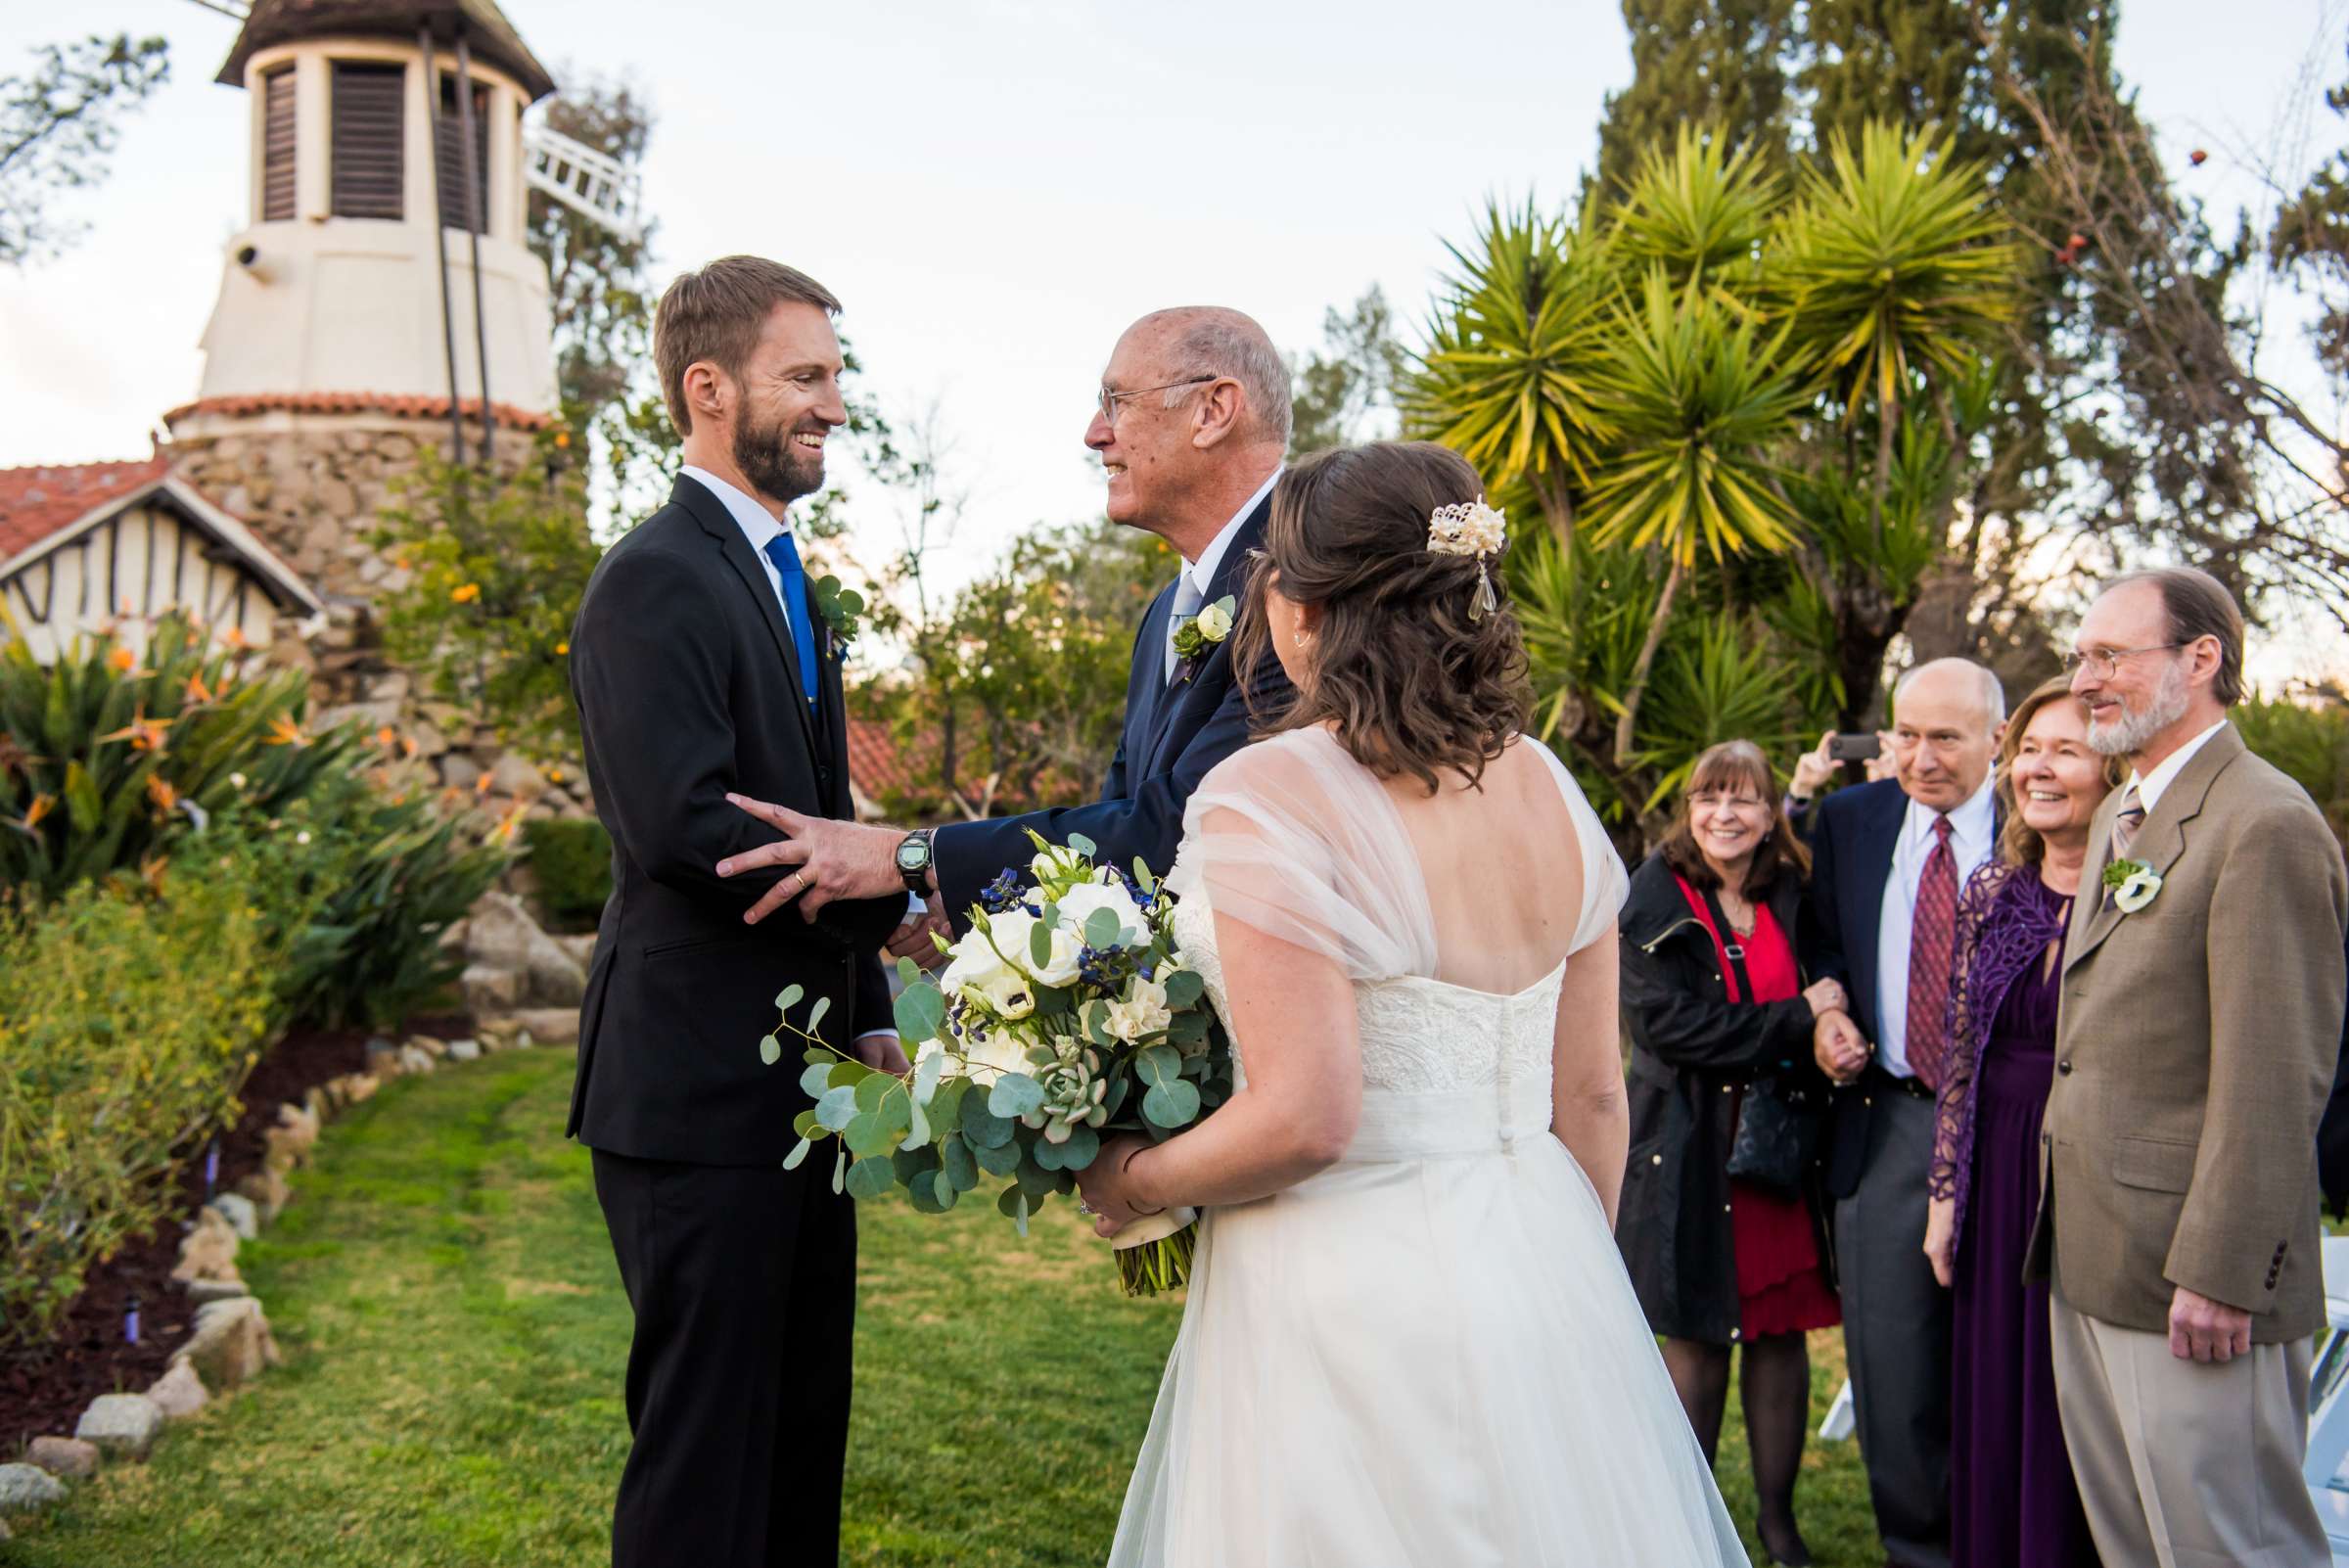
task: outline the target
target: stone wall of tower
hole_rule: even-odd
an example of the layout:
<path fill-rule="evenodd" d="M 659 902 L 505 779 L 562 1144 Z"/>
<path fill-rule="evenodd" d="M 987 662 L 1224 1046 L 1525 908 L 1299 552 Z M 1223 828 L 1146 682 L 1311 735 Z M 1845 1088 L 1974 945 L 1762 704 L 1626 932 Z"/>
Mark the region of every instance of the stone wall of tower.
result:
<path fill-rule="evenodd" d="M 310 672 L 313 725 L 323 727 L 353 719 L 389 736 L 385 764 L 391 775 L 500 819 L 580 814 L 590 808 L 583 772 L 575 762 L 544 766 L 508 749 L 488 725 L 424 689 L 424 681 L 390 659 L 374 608 L 379 597 L 406 586 L 406 571 L 371 541 L 396 479 L 413 469 L 422 451 L 448 449 L 448 422 L 383 415 L 325 417 L 280 414 L 231 421 L 208 415 L 179 423 L 168 450 L 181 477 L 244 521 L 328 602 L 327 623 L 304 634 L 282 626 L 271 657 Z M 492 454 L 497 473 L 514 474 L 534 458 L 533 438 L 526 432 L 500 429 Z"/>

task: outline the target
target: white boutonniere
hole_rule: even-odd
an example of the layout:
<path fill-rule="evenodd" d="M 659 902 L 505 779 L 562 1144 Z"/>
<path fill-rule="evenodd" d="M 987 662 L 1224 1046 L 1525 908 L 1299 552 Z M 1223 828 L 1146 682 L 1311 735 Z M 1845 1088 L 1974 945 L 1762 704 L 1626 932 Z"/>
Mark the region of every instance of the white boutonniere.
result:
<path fill-rule="evenodd" d="M 1188 679 L 1198 666 L 1214 648 L 1223 643 L 1233 629 L 1236 605 L 1235 597 L 1227 595 L 1203 607 L 1196 615 L 1186 618 L 1177 623 L 1172 635 L 1174 652 L 1183 665 L 1177 678 Z"/>
<path fill-rule="evenodd" d="M 2162 878 L 2150 866 L 2137 860 L 2118 860 L 2108 865 L 2102 873 L 2101 882 L 2112 898 L 2114 905 L 2123 915 L 2136 913 L 2150 903 L 2163 886 Z"/>

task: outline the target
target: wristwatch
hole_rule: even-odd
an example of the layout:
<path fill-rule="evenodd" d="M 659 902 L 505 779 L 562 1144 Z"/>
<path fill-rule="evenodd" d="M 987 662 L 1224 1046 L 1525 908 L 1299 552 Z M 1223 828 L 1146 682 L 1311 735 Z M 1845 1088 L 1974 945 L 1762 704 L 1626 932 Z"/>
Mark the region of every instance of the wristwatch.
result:
<path fill-rule="evenodd" d="M 895 852 L 895 862 L 909 892 L 917 896 L 926 896 L 929 891 L 929 880 L 933 865 L 932 845 L 933 829 L 923 828 L 910 831 L 900 841 Z"/>

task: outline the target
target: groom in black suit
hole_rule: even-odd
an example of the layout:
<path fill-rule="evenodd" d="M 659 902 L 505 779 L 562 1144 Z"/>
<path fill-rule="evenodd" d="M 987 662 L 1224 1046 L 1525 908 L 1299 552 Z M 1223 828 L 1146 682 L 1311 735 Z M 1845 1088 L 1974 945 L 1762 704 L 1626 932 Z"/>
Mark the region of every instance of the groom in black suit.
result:
<path fill-rule="evenodd" d="M 1261 544 L 1289 436 L 1291 415 L 1287 368 L 1261 326 L 1240 312 L 1212 306 L 1154 311 L 1129 327 L 1113 349 L 1084 440 L 1103 462 L 1110 519 L 1165 538 L 1182 557 L 1182 570 L 1152 603 L 1135 636 L 1123 738 L 1097 803 L 917 831 L 811 819 L 806 813 L 760 809 L 760 816 L 786 833 L 788 841 L 736 861 L 769 876 L 776 866 L 797 867 L 819 885 L 801 903 L 821 911 L 829 898 L 872 897 L 917 882 L 929 893 L 929 918 L 898 934 L 890 949 L 931 964 L 939 958 L 929 936 L 964 919 L 985 886 L 1007 867 L 1025 868 L 1034 855 L 1028 829 L 1059 843 L 1078 833 L 1095 842 L 1102 862 L 1128 868 L 1137 856 L 1162 875 L 1175 856 L 1187 799 L 1205 773 L 1248 741 L 1252 726 L 1226 639 L 1200 638 L 1189 657 L 1176 651 L 1177 631 L 1196 617 L 1204 632 L 1222 628 L 1213 607 L 1243 596 L 1252 554 Z M 1287 699 L 1287 683 L 1269 651 L 1251 678 L 1259 711 L 1275 714 Z M 753 913 L 760 918 L 790 897 L 775 886 Z"/>
<path fill-rule="evenodd" d="M 592 574 L 572 637 L 571 671 L 594 799 L 614 845 L 614 885 L 593 954 L 569 1129 L 593 1150 L 594 1178 L 635 1321 L 624 1389 L 633 1444 L 620 1484 L 614 1530 L 615 1568 L 834 1565 L 848 1424 L 855 1266 L 853 1202 L 832 1190 L 830 1162 L 781 1169 L 805 1096 L 795 1059 L 769 1068 L 758 1056 L 786 985 L 830 1001 L 824 1037 L 875 1065 L 903 1066 L 876 950 L 906 910 L 905 895 L 832 903 L 818 921 L 746 925 L 745 908 L 763 892 L 797 895 L 806 882 L 773 869 L 723 880 L 718 864 L 772 836 L 727 802 L 736 793 L 783 804 L 812 819 L 852 816 L 838 638 L 812 598 L 784 509 L 821 484 L 825 436 L 844 423 L 834 298 L 806 275 L 759 257 L 732 256 L 677 279 L 657 307 L 654 355 L 686 461 L 668 504 L 612 549 Z"/>

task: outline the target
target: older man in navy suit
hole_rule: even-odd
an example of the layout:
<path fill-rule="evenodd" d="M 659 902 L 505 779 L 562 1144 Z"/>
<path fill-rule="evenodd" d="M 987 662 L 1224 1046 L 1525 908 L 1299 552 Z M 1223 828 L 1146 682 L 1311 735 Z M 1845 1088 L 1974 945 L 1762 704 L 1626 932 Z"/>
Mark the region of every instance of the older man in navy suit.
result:
<path fill-rule="evenodd" d="M 1912 669 L 1895 688 L 1894 777 L 1828 795 L 1813 815 L 1809 972 L 1842 980 L 1855 1012 L 1822 1014 L 1815 1036 L 1819 1065 L 1835 1083 L 1826 1184 L 1835 1201 L 1835 1248 L 1859 1434 L 1880 1533 L 1891 1560 L 1908 1568 L 1946 1568 L 1950 1560 L 1949 1474 L 1951 1316 L 1949 1301 L 1922 1250 L 1946 998 L 1954 957 L 1956 902 L 1968 878 L 1994 852 L 1997 827 L 1990 770 L 2005 718 L 2003 692 L 1989 669 L 1952 658 Z"/>
<path fill-rule="evenodd" d="M 890 951 L 935 961 L 931 934 L 961 920 L 991 879 L 1032 859 L 1031 829 L 1057 843 L 1079 834 L 1095 843 L 1103 862 L 1128 867 L 1138 858 L 1163 874 L 1176 853 L 1188 796 L 1208 771 L 1249 740 L 1250 711 L 1224 639 L 1177 636 L 1184 626 L 1245 588 L 1250 556 L 1263 537 L 1292 423 L 1287 369 L 1262 326 L 1237 311 L 1211 306 L 1155 311 L 1129 326 L 1113 350 L 1084 441 L 1104 464 L 1109 518 L 1161 536 L 1182 556 L 1182 570 L 1153 602 L 1136 633 L 1123 739 L 1096 803 L 912 832 L 826 820 L 756 805 L 749 808 L 789 835 L 782 843 L 732 861 L 731 871 L 782 864 L 795 870 L 751 911 L 756 920 L 805 889 L 799 905 L 810 916 L 830 901 L 909 889 L 927 899 L 929 915 L 898 933 Z M 1289 688 L 1269 656 L 1249 679 L 1260 711 L 1277 712 Z M 1201 627 L 1229 629 L 1218 615 L 1208 615 Z"/>

